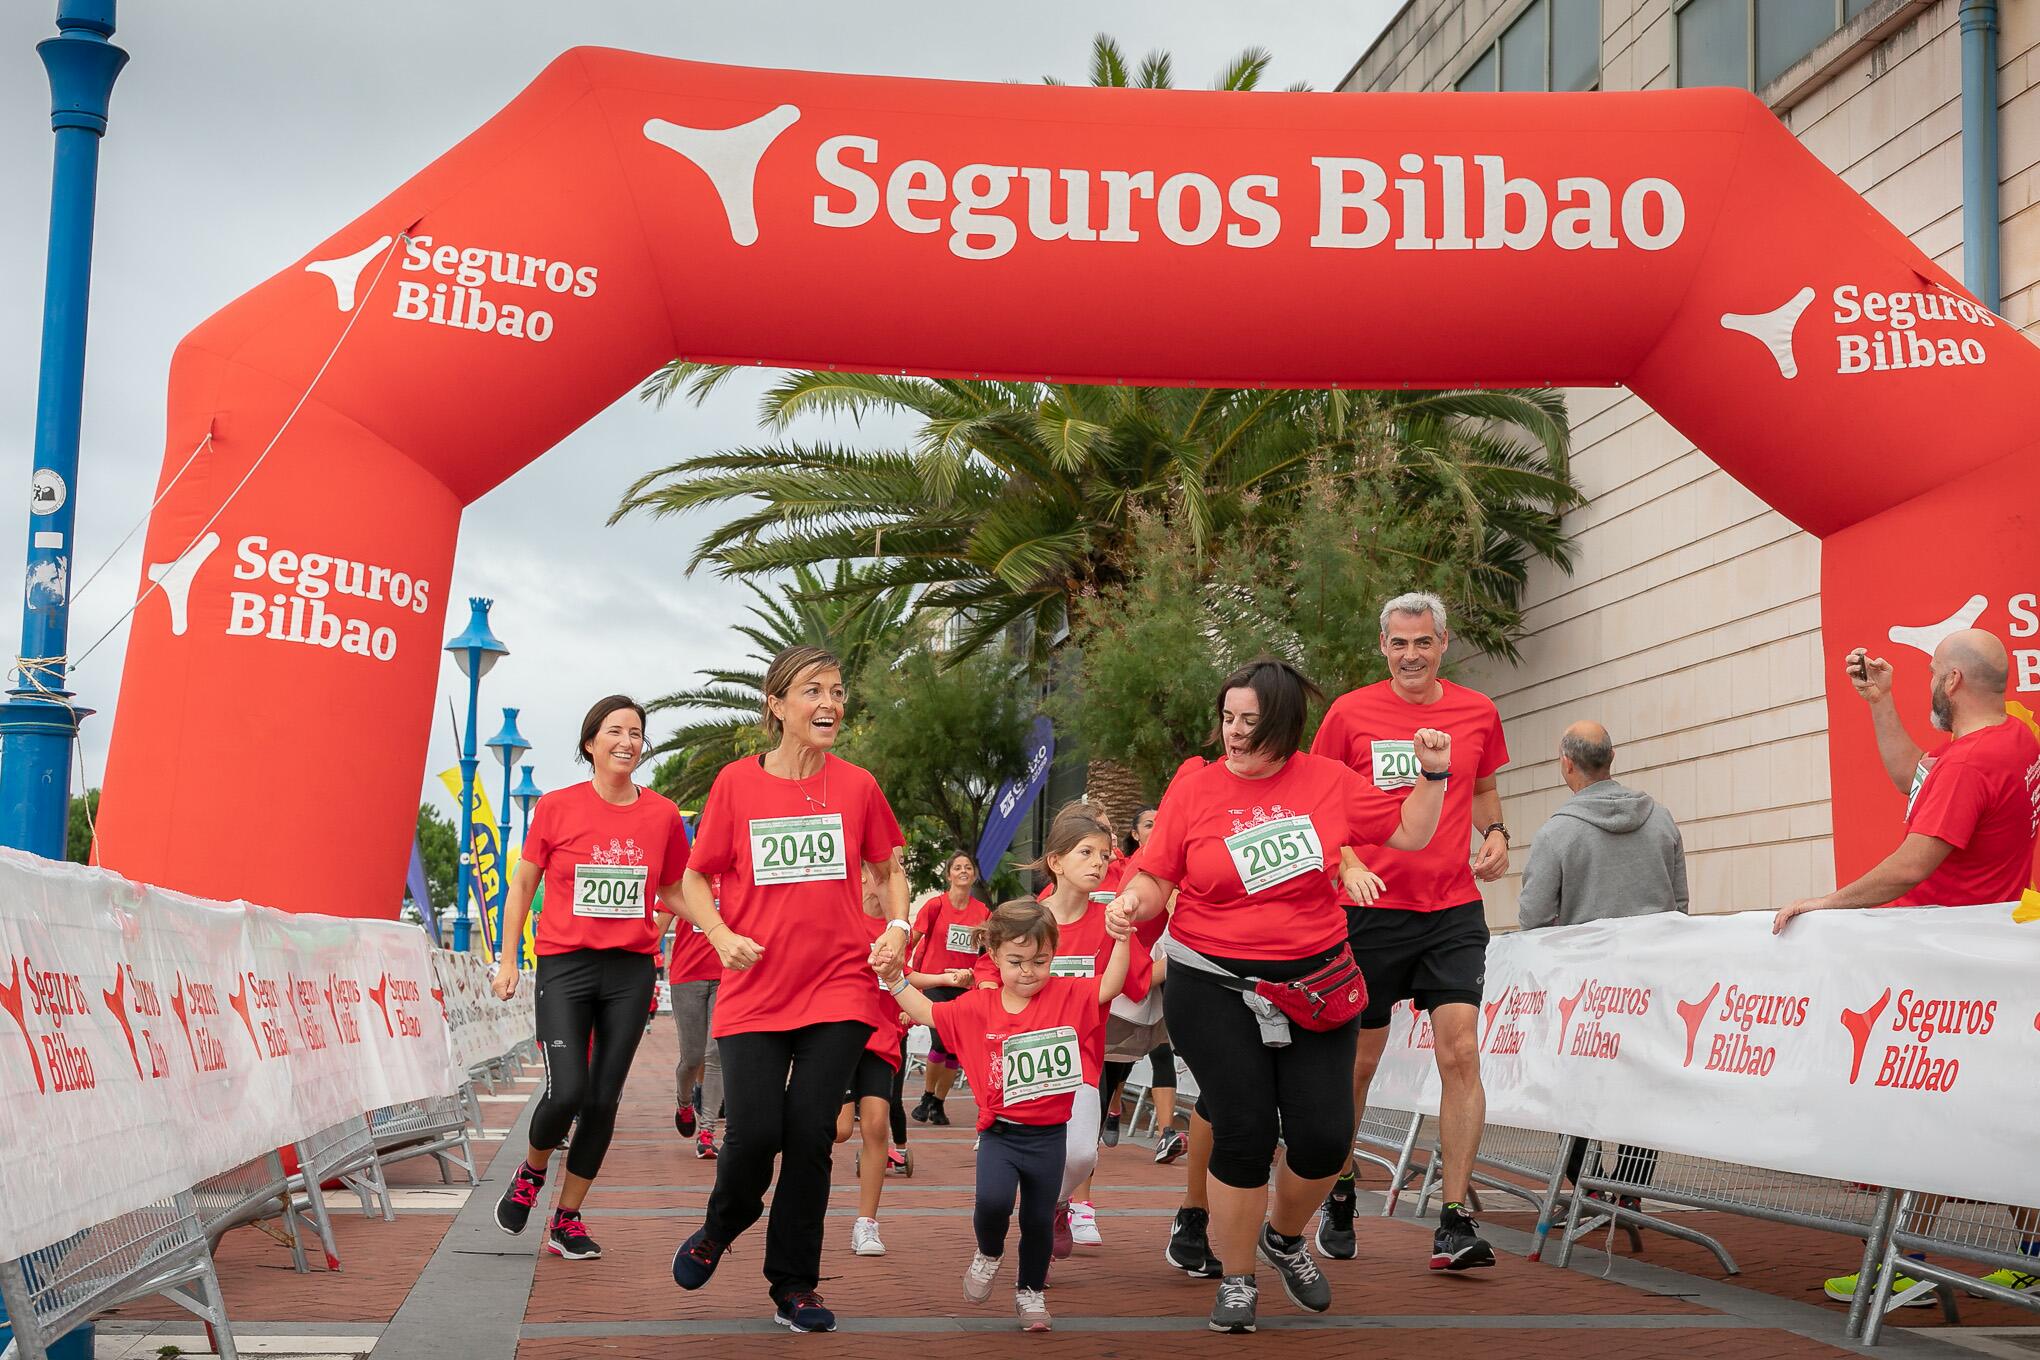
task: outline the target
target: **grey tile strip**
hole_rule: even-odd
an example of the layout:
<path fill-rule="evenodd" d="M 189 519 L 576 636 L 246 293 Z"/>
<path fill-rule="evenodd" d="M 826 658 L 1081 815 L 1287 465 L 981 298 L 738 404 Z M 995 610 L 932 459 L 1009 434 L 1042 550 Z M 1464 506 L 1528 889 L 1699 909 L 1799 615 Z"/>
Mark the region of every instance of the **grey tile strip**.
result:
<path fill-rule="evenodd" d="M 1759 1330 L 1764 1324 L 1741 1319 L 1700 1315 L 1443 1315 L 1373 1316 L 1327 1315 L 1262 1318 L 1259 1331 L 1444 1329 L 1470 1331 L 1571 1330 Z M 579 1323 L 528 1324 L 522 1329 L 525 1339 L 590 1338 L 612 1336 L 677 1337 L 784 1333 L 770 1318 L 749 1319 L 630 1321 Z M 1012 1333 L 1014 1320 L 989 1304 L 987 1314 L 967 1318 L 942 1316 L 841 1318 L 837 1330 L 846 1333 Z M 1206 1332 L 1205 1317 L 1068 1317 L 1057 1314 L 1054 1323 L 1055 1333 L 1090 1332 L 1113 1333 Z"/>
<path fill-rule="evenodd" d="M 248 1321 L 229 1315 L 236 1338 L 316 1336 L 321 1337 L 380 1336 L 385 1329 L 384 1323 L 360 1321 Z M 127 1321 L 105 1318 L 95 1320 L 94 1327 L 100 1334 L 111 1336 L 145 1335 L 160 1332 L 171 1334 L 199 1327 L 197 1319 L 183 1315 L 167 1319 Z"/>
<path fill-rule="evenodd" d="M 490 1171 L 468 1199 L 383 1333 L 376 1352 L 397 1357 L 430 1357 L 434 1360 L 501 1360 L 514 1354 L 532 1286 L 544 1220 L 538 1211 L 522 1236 L 506 1236 L 494 1222 L 494 1208 L 523 1157 L 510 1149 L 525 1146 L 529 1119 L 537 1101 L 535 1092 L 508 1133 L 507 1149 L 492 1160 Z"/>

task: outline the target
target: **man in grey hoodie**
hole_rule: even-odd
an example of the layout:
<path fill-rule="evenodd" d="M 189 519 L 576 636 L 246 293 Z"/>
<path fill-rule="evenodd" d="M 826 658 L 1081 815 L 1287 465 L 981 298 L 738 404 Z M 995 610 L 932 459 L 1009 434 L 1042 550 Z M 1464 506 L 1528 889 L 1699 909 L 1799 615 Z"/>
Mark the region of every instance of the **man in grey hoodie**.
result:
<path fill-rule="evenodd" d="M 1567 729 L 1560 741 L 1560 773 L 1573 794 L 1537 832 L 1521 884 L 1518 920 L 1523 929 L 1688 910 L 1688 890 L 1681 835 L 1669 811 L 1643 792 L 1624 787 L 1611 776 L 1614 751 L 1610 736 L 1600 724 L 1581 720 Z"/>

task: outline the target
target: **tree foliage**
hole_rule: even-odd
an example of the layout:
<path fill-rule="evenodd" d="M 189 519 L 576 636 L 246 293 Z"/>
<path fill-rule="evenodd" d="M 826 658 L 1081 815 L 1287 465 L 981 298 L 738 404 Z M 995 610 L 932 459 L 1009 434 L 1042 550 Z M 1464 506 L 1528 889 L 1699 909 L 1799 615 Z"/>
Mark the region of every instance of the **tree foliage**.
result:
<path fill-rule="evenodd" d="M 444 910 L 454 905 L 458 879 L 458 827 L 451 819 L 429 803 L 420 803 L 416 826 L 416 837 L 434 910 Z"/>
<path fill-rule="evenodd" d="M 69 799 L 67 813 L 66 860 L 78 863 L 91 863 L 92 839 L 92 825 L 99 811 L 100 789 L 92 788 L 82 797 L 74 796 Z"/>

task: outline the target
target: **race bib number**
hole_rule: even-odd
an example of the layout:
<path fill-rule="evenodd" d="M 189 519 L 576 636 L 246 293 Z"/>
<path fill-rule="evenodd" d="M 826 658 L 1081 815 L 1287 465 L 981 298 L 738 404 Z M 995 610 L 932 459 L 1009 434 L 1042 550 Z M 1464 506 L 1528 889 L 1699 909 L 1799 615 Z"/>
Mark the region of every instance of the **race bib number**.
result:
<path fill-rule="evenodd" d="M 1050 971 L 1052 977 L 1093 978 L 1096 974 L 1096 961 L 1093 955 L 1074 955 L 1068 956 L 1058 955 L 1053 958 Z"/>
<path fill-rule="evenodd" d="M 1052 1029 L 1008 1036 L 1002 1045 L 1003 1103 L 1009 1106 L 1037 1098 L 1075 1092 L 1084 1080 L 1077 1035 L 1073 1027 L 1063 1026 Z"/>
<path fill-rule="evenodd" d="M 848 877 L 842 818 L 838 813 L 751 820 L 749 827 L 753 882 L 759 885 L 842 880 Z"/>
<path fill-rule="evenodd" d="M 1908 795 L 1908 800 L 1904 820 L 1909 823 L 1919 794 L 1937 758 L 1925 757 L 1917 764 L 1915 774 Z"/>
<path fill-rule="evenodd" d="M 952 924 L 947 928 L 946 939 L 946 948 L 953 953 L 977 955 L 982 952 L 978 942 L 977 933 L 973 927 L 960 924 Z"/>
<path fill-rule="evenodd" d="M 1310 818 L 1296 815 L 1267 822 L 1228 837 L 1225 842 L 1246 892 L 1253 894 L 1302 875 L 1325 870 L 1322 846 Z"/>
<path fill-rule="evenodd" d="M 573 912 L 575 916 L 614 919 L 644 917 L 648 876 L 648 866 L 581 864 L 575 867 Z"/>
<path fill-rule="evenodd" d="M 1088 894 L 1088 899 L 1091 904 L 1107 905 L 1116 900 L 1119 894 L 1112 891 L 1095 891 Z"/>
<path fill-rule="evenodd" d="M 1376 787 L 1385 790 L 1414 787 L 1420 776 L 1421 768 L 1416 757 L 1414 740 L 1399 741 L 1375 741 L 1371 743 L 1372 780 Z"/>

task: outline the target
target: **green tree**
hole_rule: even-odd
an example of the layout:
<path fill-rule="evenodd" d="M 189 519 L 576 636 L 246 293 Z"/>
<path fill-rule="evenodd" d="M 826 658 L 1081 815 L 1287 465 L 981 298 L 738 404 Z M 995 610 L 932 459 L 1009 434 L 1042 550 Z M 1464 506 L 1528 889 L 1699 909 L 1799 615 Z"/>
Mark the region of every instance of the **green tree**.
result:
<path fill-rule="evenodd" d="M 660 697 L 646 704 L 649 714 L 677 711 L 686 715 L 682 725 L 651 749 L 647 758 L 656 759 L 651 785 L 687 809 L 698 810 L 719 770 L 731 761 L 767 750 L 772 743 L 759 725 L 764 675 L 772 657 L 789 646 L 804 644 L 826 648 L 842 659 L 851 712 L 845 714 L 846 727 L 863 703 L 863 678 L 890 663 L 903 645 L 910 594 L 904 587 L 864 590 L 863 575 L 840 561 L 828 576 L 815 564 L 795 565 L 790 589 L 769 590 L 752 581 L 746 583 L 754 597 L 750 622 L 735 627 L 753 646 L 749 667 L 700 671 L 702 684 Z"/>
<path fill-rule="evenodd" d="M 92 826 L 98 812 L 100 800 L 100 789 L 92 788 L 82 797 L 74 796 L 69 799 L 67 814 L 66 860 L 78 863 L 91 863 L 93 840 Z"/>
<path fill-rule="evenodd" d="M 429 803 L 421 803 L 416 821 L 416 836 L 434 909 L 444 910 L 454 905 L 458 879 L 458 827 L 448 816 Z"/>

